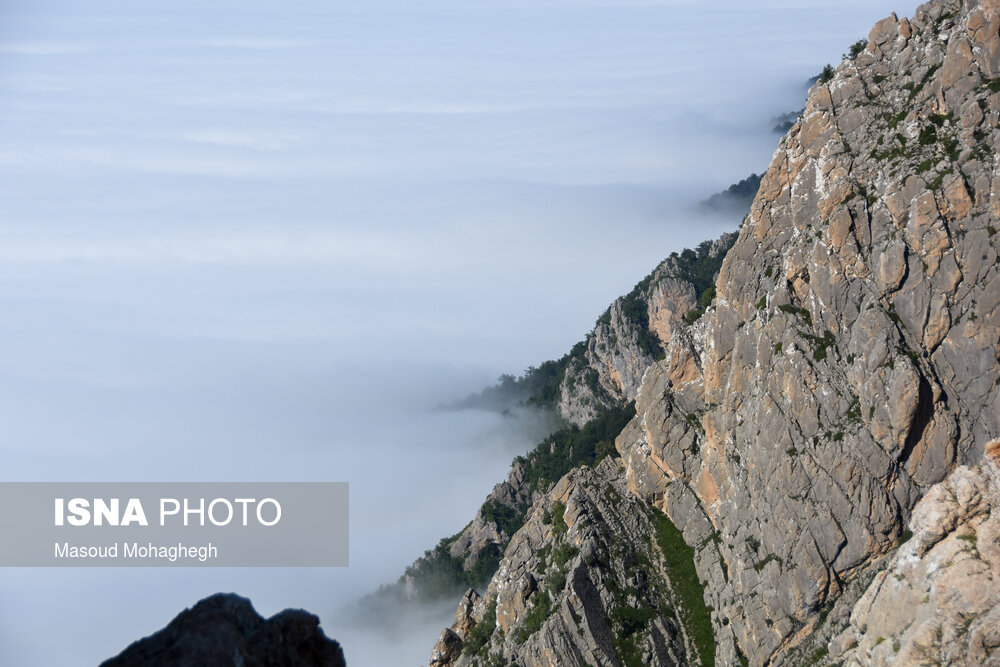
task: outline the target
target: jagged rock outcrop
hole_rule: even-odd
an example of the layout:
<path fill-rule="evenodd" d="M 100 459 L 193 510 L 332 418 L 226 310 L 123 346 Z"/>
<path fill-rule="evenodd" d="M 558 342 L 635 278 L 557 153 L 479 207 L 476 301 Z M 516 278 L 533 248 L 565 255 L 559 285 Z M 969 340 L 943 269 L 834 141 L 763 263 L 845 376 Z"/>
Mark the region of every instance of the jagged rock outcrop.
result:
<path fill-rule="evenodd" d="M 481 619 L 476 617 L 476 609 L 482 598 L 475 590 L 469 589 L 460 602 L 453 622 L 450 627 L 443 630 L 432 652 L 430 667 L 445 667 L 458 661 L 462 651 L 464 641 L 468 638 L 470 633 Z"/>
<path fill-rule="evenodd" d="M 924 541 L 905 542 L 907 524 L 918 501 L 936 486 L 957 468 L 955 483 L 985 485 L 972 468 L 983 456 L 983 444 L 1000 432 L 1000 285 L 997 247 L 1000 224 L 1000 1 L 941 0 L 922 5 L 912 19 L 886 18 L 872 29 L 867 47 L 841 63 L 831 79 L 813 86 L 802 116 L 782 139 L 735 245 L 724 258 L 711 305 L 691 327 L 673 327 L 662 340 L 666 355 L 644 370 L 636 397 L 637 414 L 615 443 L 626 465 L 627 487 L 643 504 L 621 503 L 635 517 L 651 505 L 669 516 L 693 552 L 720 664 L 796 664 L 823 659 L 831 631 L 883 601 L 887 578 L 898 574 L 917 588 L 927 576 L 946 587 L 930 609 L 939 619 L 954 622 L 970 581 L 922 570 L 905 556 Z M 486 645 L 504 660 L 530 665 L 548 657 L 573 665 L 583 653 L 562 613 L 558 631 L 518 645 L 509 635 L 532 609 L 545 574 L 531 563 L 548 543 L 528 523 L 512 540 L 483 600 L 496 600 L 496 627 Z M 583 384 L 593 390 L 569 416 L 587 418 L 586 407 L 635 386 L 617 378 L 638 368 L 599 355 L 615 331 L 613 307 L 605 318 L 606 336 L 589 338 Z M 992 659 L 993 638 L 983 631 L 975 641 L 943 655 L 959 660 Z M 601 540 L 639 551 L 624 518 L 606 521 Z M 644 653 L 645 665 L 697 661 L 690 644 L 672 644 L 681 654 Z M 900 651 L 923 643 L 923 620 L 917 628 L 885 627 L 898 632 Z M 865 635 L 850 655 L 862 662 L 887 653 Z M 600 482 L 573 472 L 556 489 L 575 479 L 577 494 Z M 591 583 L 616 570 L 607 563 L 586 571 Z M 991 603 L 983 602 L 970 626 L 993 618 Z M 967 532 L 941 542 L 955 558 Z M 593 664 L 621 664 L 621 656 L 593 653 Z M 956 509 L 966 526 L 980 519 Z M 846 651 L 842 633 L 830 647 Z M 490 619 L 489 608 L 477 610 L 477 619 Z M 873 576 L 875 589 L 862 596 Z"/>
<path fill-rule="evenodd" d="M 735 234 L 726 233 L 716 240 L 702 244 L 697 251 L 688 251 L 682 256 L 676 254 L 665 260 L 630 293 L 615 300 L 597 322 L 594 329 L 586 338 L 583 354 L 570 357 L 560 386 L 557 407 L 559 414 L 570 423 L 581 425 L 597 416 L 602 409 L 634 400 L 646 368 L 655 361 L 663 357 L 664 349 L 670 343 L 675 329 L 682 325 L 687 313 L 697 306 L 700 293 L 714 280 L 718 265 L 735 240 Z M 691 265 L 697 261 L 709 267 L 707 276 L 701 278 Z"/>
<path fill-rule="evenodd" d="M 499 566 L 501 555 L 511 538 L 525 522 L 532 504 L 568 472 L 580 465 L 593 466 L 614 452 L 614 440 L 635 413 L 634 403 L 608 409 L 581 428 L 570 426 L 551 434 L 526 455 L 515 458 L 507 481 L 496 486 L 477 512 L 474 520 L 456 535 L 441 540 L 436 547 L 417 560 L 396 583 L 383 587 L 362 601 L 362 605 L 372 612 L 384 615 L 403 604 L 410 608 L 416 603 L 455 599 L 469 587 L 482 589 Z"/>
<path fill-rule="evenodd" d="M 661 358 L 674 330 L 685 318 L 702 314 L 707 291 L 712 290 L 723 258 L 736 239 L 734 233 L 724 233 L 717 239 L 704 241 L 695 248 L 673 253 L 625 295 L 615 300 L 597 321 L 593 330 L 561 358 L 530 367 L 520 378 L 504 373 L 495 385 L 442 407 L 454 409 L 477 408 L 495 410 L 509 415 L 525 408 L 541 408 L 543 416 L 553 416 L 572 425 L 583 426 L 607 409 L 620 406 L 634 399 L 644 371 L 650 363 Z M 742 191 L 755 186 L 757 180 L 747 179 L 734 186 Z"/>
<path fill-rule="evenodd" d="M 495 486 L 469 526 L 462 531 L 449 548 L 449 552 L 452 557 L 462 559 L 466 568 L 473 566 L 478 554 L 489 553 L 489 548 L 495 546 L 499 554 L 499 547 L 507 543 L 511 537 L 503 525 L 497 521 L 495 516 L 487 516 L 483 509 L 506 508 L 512 511 L 523 511 L 524 507 L 528 506 L 533 499 L 525 481 L 525 463 L 521 460 L 516 460 L 512 465 L 507 480 Z"/>
<path fill-rule="evenodd" d="M 437 667 L 470 665 L 517 664 L 529 667 L 548 665 L 612 665 L 627 657 L 634 664 L 676 664 L 699 650 L 691 629 L 674 612 L 678 583 L 672 579 L 658 534 L 658 515 L 626 490 L 622 463 L 607 458 L 595 468 L 579 468 L 568 474 L 535 504 L 525 526 L 516 533 L 490 585 L 481 598 L 470 591 L 460 606 L 453 626 L 443 632 L 430 662 Z M 684 547 L 665 539 L 667 545 Z"/>
<path fill-rule="evenodd" d="M 340 645 L 323 634 L 317 617 L 302 610 L 286 610 L 266 620 L 255 611 L 249 600 L 232 594 L 216 594 L 199 602 L 193 607 L 182 612 L 164 629 L 134 643 L 117 656 L 102 663 L 101 667 L 343 667 L 345 662 Z"/>
<path fill-rule="evenodd" d="M 878 575 L 854 609 L 848 628 L 833 641 L 829 660 L 848 665 L 938 664 L 972 666 L 1000 665 L 1000 467 L 1000 441 L 993 441 L 981 466 L 960 466 L 943 481 L 932 487 L 913 510 L 909 526 L 913 537 L 899 548 L 886 570 Z"/>
<path fill-rule="evenodd" d="M 538 494 L 530 490 L 525 478 L 525 461 L 519 458 L 512 464 L 507 480 L 495 486 L 470 523 L 457 534 L 442 541 L 437 548 L 430 550 L 412 564 L 397 584 L 383 588 L 379 595 L 389 595 L 397 602 L 426 602 L 449 595 L 459 593 L 458 582 L 443 582 L 434 572 L 457 570 L 456 575 L 467 579 L 480 572 L 484 580 L 492 574 L 503 550 L 515 530 L 523 523 L 522 516 Z M 428 579 L 434 581 L 432 590 L 427 590 Z"/>
<path fill-rule="evenodd" d="M 737 237 L 731 232 L 670 256 L 626 295 L 614 301 L 597 322 L 592 332 L 559 361 L 548 361 L 519 378 L 505 375 L 497 386 L 467 398 L 455 405 L 497 408 L 508 404 L 552 406 L 571 427 L 584 427 L 602 419 L 615 419 L 636 395 L 645 369 L 664 354 L 664 343 L 669 342 L 678 328 L 686 327 L 685 318 L 702 313 L 698 297 L 711 290 L 724 256 Z M 506 481 L 496 485 L 470 523 L 457 534 L 446 539 L 417 559 L 397 582 L 384 586 L 362 603 L 375 612 L 385 602 L 420 602 L 458 594 L 457 585 L 478 585 L 491 575 L 514 531 L 522 525 L 529 507 L 559 476 L 547 477 L 544 484 L 526 474 L 538 450 L 515 460 Z M 552 404 L 539 400 L 532 392 L 551 395 Z"/>
<path fill-rule="evenodd" d="M 615 300 L 598 320 L 593 331 L 585 339 L 581 354 L 570 354 L 559 389 L 557 408 L 560 415 L 573 425 L 582 426 L 611 408 L 635 399 L 645 370 L 663 354 L 664 345 L 670 342 L 677 327 L 685 327 L 684 317 L 697 306 L 699 291 L 715 277 L 722 258 L 735 241 L 736 234 L 725 233 L 717 239 L 703 243 L 698 249 L 669 257 L 628 294 Z M 511 537 L 503 524 L 483 510 L 497 509 L 522 515 L 539 494 L 530 490 L 526 484 L 524 462 L 518 459 L 512 466 L 508 479 L 495 487 L 474 519 L 448 546 L 449 557 L 461 560 L 463 569 L 469 571 L 482 558 L 497 557 Z M 519 515 L 515 525 L 520 527 Z"/>
<path fill-rule="evenodd" d="M 1000 104 L 1000 3 L 951 0 L 924 4 L 911 21 L 893 16 L 875 25 L 866 50 L 839 65 L 832 80 L 812 87 L 803 115 L 779 145 L 740 236 L 721 267 L 714 306 L 689 330 L 674 333 L 664 359 L 648 369 L 637 399 L 638 415 L 616 443 L 627 463 L 630 489 L 668 513 L 697 551 L 696 561 L 713 614 L 721 661 L 732 665 L 740 649 L 754 665 L 773 661 L 807 637 L 850 579 L 897 546 L 915 502 L 957 464 L 977 461 L 983 443 L 1000 431 L 1000 288 L 996 249 L 1000 191 L 1000 166 L 996 158 Z"/>

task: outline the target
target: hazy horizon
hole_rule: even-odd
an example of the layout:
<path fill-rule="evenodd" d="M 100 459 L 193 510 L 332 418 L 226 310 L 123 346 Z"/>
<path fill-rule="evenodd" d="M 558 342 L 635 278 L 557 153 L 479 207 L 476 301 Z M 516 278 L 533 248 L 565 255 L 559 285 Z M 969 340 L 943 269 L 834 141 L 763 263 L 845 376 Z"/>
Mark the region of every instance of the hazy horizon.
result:
<path fill-rule="evenodd" d="M 265 617 L 289 606 L 317 612 L 328 635 L 342 642 L 351 666 L 426 663 L 439 630 L 454 611 L 446 606 L 388 646 L 376 640 L 377 629 L 348 624 L 340 608 L 399 575 L 414 558 L 467 523 L 514 456 L 533 446 L 536 435 L 496 413 L 432 409 L 565 352 L 588 332 L 602 311 L 669 254 L 736 228 L 740 220 L 699 215 L 695 203 L 767 166 L 779 140 L 773 118 L 803 105 L 806 82 L 891 11 L 908 16 L 916 3 L 864 2 L 591 2 L 560 0 L 523 3 L 382 0 L 364 5 L 207 3 L 5 2 L 0 25 L 0 339 L 0 454 L 6 481 L 213 481 L 327 480 L 351 482 L 351 567 L 337 570 L 29 569 L 0 571 L 0 661 L 5 665 L 96 665 L 214 591 L 247 595 Z"/>

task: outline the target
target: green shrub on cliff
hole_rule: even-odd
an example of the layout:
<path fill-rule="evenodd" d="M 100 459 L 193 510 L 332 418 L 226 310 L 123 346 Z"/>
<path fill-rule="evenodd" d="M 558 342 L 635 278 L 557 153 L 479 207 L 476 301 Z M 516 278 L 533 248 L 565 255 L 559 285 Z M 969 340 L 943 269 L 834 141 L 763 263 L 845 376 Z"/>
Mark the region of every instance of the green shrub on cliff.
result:
<path fill-rule="evenodd" d="M 867 47 L 869 40 L 865 38 L 860 39 L 850 46 L 849 52 L 843 55 L 844 58 L 852 60 L 856 59 L 865 49 Z"/>
<path fill-rule="evenodd" d="M 701 659 L 702 665 L 715 665 L 715 642 L 710 613 L 704 600 L 704 588 L 697 574 L 694 562 L 694 551 L 684 540 L 681 532 L 666 515 L 654 510 L 650 510 L 654 519 L 657 531 L 657 543 L 663 555 L 667 572 L 673 592 L 677 596 L 679 603 L 676 607 L 679 616 Z"/>
<path fill-rule="evenodd" d="M 493 600 L 489 605 L 483 617 L 475 626 L 469 634 L 463 646 L 463 653 L 467 655 L 475 655 L 480 654 L 485 647 L 496 626 L 496 600 Z"/>
<path fill-rule="evenodd" d="M 523 644 L 528 638 L 540 629 L 545 620 L 547 620 L 554 610 L 550 596 L 546 591 L 540 591 L 534 595 L 534 600 L 532 608 L 526 616 L 521 626 L 515 632 L 513 636 L 514 640 L 519 644 Z"/>
<path fill-rule="evenodd" d="M 526 466 L 526 480 L 530 490 L 544 490 L 547 483 L 556 481 L 572 469 L 581 465 L 593 466 L 614 452 L 614 440 L 635 414 L 634 402 L 620 407 L 608 409 L 582 427 L 571 426 L 554 433 L 544 440 L 527 456 L 518 458 Z"/>
<path fill-rule="evenodd" d="M 456 408 L 473 407 L 503 410 L 522 405 L 554 410 L 560 398 L 560 388 L 568 371 L 574 371 L 584 379 L 595 396 L 604 392 L 598 383 L 596 372 L 591 372 L 586 357 L 589 342 L 594 334 L 590 333 L 585 339 L 575 344 L 568 353 L 559 359 L 546 361 L 537 366 L 530 366 L 520 378 L 509 374 L 502 375 L 496 384 L 453 404 Z M 712 249 L 718 240 L 706 240 L 695 247 L 672 253 L 665 261 L 671 265 L 669 275 L 692 284 L 700 300 L 710 302 L 714 294 L 714 278 L 720 269 L 725 256 L 737 239 L 734 233 L 713 256 Z M 640 280 L 621 300 L 621 315 L 628 327 L 635 335 L 638 346 L 644 354 L 658 360 L 664 357 L 662 343 L 650 326 L 648 304 L 653 278 L 661 266 Z M 729 188 L 751 188 L 755 194 L 760 178 L 753 174 L 751 178 Z M 596 320 L 595 327 L 612 324 L 610 307 Z M 708 303 L 699 306 L 702 313 Z M 618 342 L 612 336 L 612 346 Z"/>

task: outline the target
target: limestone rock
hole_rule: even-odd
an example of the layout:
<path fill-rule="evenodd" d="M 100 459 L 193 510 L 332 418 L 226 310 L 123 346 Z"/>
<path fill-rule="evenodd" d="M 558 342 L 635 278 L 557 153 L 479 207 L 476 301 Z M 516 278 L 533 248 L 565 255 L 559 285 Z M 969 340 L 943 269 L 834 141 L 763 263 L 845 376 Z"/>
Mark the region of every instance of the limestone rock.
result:
<path fill-rule="evenodd" d="M 691 272 L 687 264 L 696 256 L 721 260 L 736 239 L 734 234 L 726 233 L 716 240 L 704 243 L 695 251 L 687 250 L 684 255 L 667 258 L 629 294 L 615 300 L 602 316 L 584 342 L 581 355 L 571 355 L 560 387 L 557 408 L 561 416 L 572 424 L 581 425 L 592 419 L 604 408 L 633 400 L 636 396 L 645 371 L 653 362 L 662 357 L 676 330 L 684 327 L 684 317 L 698 304 L 699 290 L 705 288 Z"/>
<path fill-rule="evenodd" d="M 698 288 L 705 288 L 705 278 L 693 274 L 692 265 L 708 266 L 710 275 L 736 239 L 735 234 L 725 233 L 715 240 L 703 242 L 695 249 L 667 258 L 629 294 L 614 301 L 599 319 L 593 331 L 569 355 L 559 391 L 557 408 L 564 420 L 581 426 L 609 407 L 622 407 L 636 396 L 644 371 L 665 352 L 663 346 L 686 327 L 682 320 L 697 302 Z M 471 522 L 448 543 L 446 553 L 435 548 L 416 560 L 399 582 L 383 588 L 370 602 L 378 604 L 377 596 L 394 597 L 396 601 L 415 602 L 426 598 L 418 582 L 424 570 L 433 571 L 442 557 L 458 560 L 464 572 L 483 570 L 477 564 L 495 563 L 511 537 L 512 527 L 523 523 L 523 513 L 537 498 L 539 491 L 531 492 L 525 482 L 525 467 L 522 461 L 515 459 L 507 479 L 494 488 Z M 498 513 L 509 517 L 506 522 L 496 520 Z"/>
<path fill-rule="evenodd" d="M 482 597 L 473 589 L 469 589 L 463 597 L 459 604 L 451 630 L 462 640 L 466 639 L 469 633 L 476 623 L 475 614 L 475 609 Z"/>
<path fill-rule="evenodd" d="M 432 651 L 429 667 L 446 667 L 453 664 L 457 661 L 461 654 L 463 644 L 462 639 L 451 628 L 446 628 L 442 632 Z"/>
<path fill-rule="evenodd" d="M 995 604 L 985 578 L 997 569 L 978 531 L 994 535 L 982 509 L 995 486 L 984 477 L 982 458 L 1000 456 L 1000 444 L 985 445 L 1000 432 L 1000 160 L 1000 3 L 995 0 L 936 0 L 921 6 L 910 20 L 892 16 L 877 24 L 864 51 L 839 65 L 832 80 L 812 86 L 802 117 L 781 141 L 735 244 L 726 254 L 715 282 L 715 299 L 691 326 L 676 326 L 672 304 L 653 309 L 644 290 L 645 311 L 622 301 L 602 318 L 563 386 L 564 412 L 572 421 L 589 418 L 588 406 L 635 397 L 637 415 L 615 441 L 626 470 L 618 484 L 633 496 L 615 505 L 630 510 L 628 518 L 600 505 L 594 542 L 643 551 L 632 536 L 648 507 L 667 513 L 689 546 L 710 614 L 718 664 L 802 664 L 833 650 L 860 661 L 891 660 L 896 651 L 869 631 L 841 632 L 848 619 L 893 604 L 928 608 L 909 630 L 899 624 L 909 608 L 887 618 L 884 637 L 898 637 L 900 654 L 928 645 L 938 661 L 994 661 Z M 527 525 L 514 534 L 484 598 L 497 602 L 487 652 L 518 664 L 616 664 L 607 647 L 619 639 L 606 598 L 623 585 L 614 562 L 572 563 L 544 622 L 521 644 L 511 638 L 535 611 L 552 575 L 538 561 L 552 541 L 535 515 L 558 498 L 567 503 L 568 535 L 583 554 L 587 540 L 569 508 L 569 499 L 597 496 L 595 471 L 574 471 L 536 504 Z M 643 664 L 690 663 L 698 658 L 678 626 L 662 625 L 664 642 L 642 635 Z M 645 369 L 621 324 L 636 311 L 655 324 L 663 359 L 652 353 Z M 580 641 L 572 595 L 602 602 Z M 646 286 L 660 283 L 678 305 L 688 298 L 654 273 Z M 911 520 L 915 537 L 894 557 Z M 676 617 L 663 610 L 646 628 Z M 974 533 L 980 559 L 968 553 Z M 932 595 L 922 581 L 944 585 Z M 573 404 L 570 383 L 581 389 Z"/>
<path fill-rule="evenodd" d="M 913 537 L 899 548 L 886 571 L 879 574 L 853 610 L 848 628 L 838 638 L 838 646 L 851 647 L 843 652 L 835 651 L 831 658 L 848 665 L 939 664 L 976 666 L 1000 664 L 1000 553 L 1000 468 L 988 456 L 979 466 L 960 466 L 940 483 L 931 488 L 914 509 L 909 523 Z M 992 442 L 994 448 L 1000 446 L 1000 440 Z"/>
<path fill-rule="evenodd" d="M 482 664 L 517 664 L 526 667 L 616 665 L 624 654 L 644 664 L 698 664 L 694 639 L 674 613 L 676 595 L 656 539 L 656 512 L 627 492 L 621 463 L 607 458 L 595 468 L 578 468 L 565 477 L 533 506 L 528 522 L 514 537 L 479 606 L 476 624 L 489 624 L 472 632 L 480 635 L 479 643 L 463 646 L 463 652 L 450 662 L 441 662 L 442 651 L 436 648 L 431 663 L 436 667 Z"/>
<path fill-rule="evenodd" d="M 1000 266 L 997 261 L 998 208 L 991 193 L 1000 191 L 996 153 L 1000 99 L 992 81 L 1000 72 L 1000 6 L 993 2 L 942 0 L 922 5 L 911 20 L 889 18 L 875 26 L 867 50 L 840 65 L 831 81 L 813 86 L 802 118 L 781 142 L 737 241 L 721 266 L 715 304 L 690 330 L 674 335 L 666 345 L 666 358 L 649 368 L 637 396 L 637 416 L 615 444 L 628 466 L 628 485 L 641 497 L 666 511 L 695 547 L 716 531 L 723 536 L 717 549 L 705 548 L 696 560 L 709 603 L 730 623 L 716 626 L 720 654 L 729 663 L 739 650 L 755 665 L 778 661 L 810 635 L 849 582 L 896 548 L 915 503 L 957 465 L 978 462 L 984 443 L 1000 431 Z"/>

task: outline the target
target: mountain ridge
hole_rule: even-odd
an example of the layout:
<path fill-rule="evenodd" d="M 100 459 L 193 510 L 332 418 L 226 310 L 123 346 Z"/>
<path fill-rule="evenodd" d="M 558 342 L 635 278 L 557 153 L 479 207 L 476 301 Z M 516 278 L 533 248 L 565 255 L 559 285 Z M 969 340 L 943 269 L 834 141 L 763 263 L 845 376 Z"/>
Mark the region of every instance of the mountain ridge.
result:
<path fill-rule="evenodd" d="M 460 595 L 468 587 L 484 589 L 499 563 L 501 552 L 526 519 L 529 507 L 553 484 L 576 465 L 593 465 L 614 452 L 614 439 L 634 413 L 633 402 L 646 367 L 664 354 L 663 346 L 675 329 L 687 326 L 701 315 L 714 294 L 712 286 L 723 257 L 737 237 L 728 231 L 717 238 L 670 255 L 628 293 L 618 298 L 599 316 L 593 329 L 562 358 L 532 367 L 521 377 L 502 375 L 497 385 L 453 404 L 450 409 L 470 407 L 509 411 L 526 408 L 550 409 L 560 420 L 561 426 L 525 455 L 516 457 L 506 480 L 496 485 L 469 523 L 455 535 L 445 538 L 414 561 L 397 581 L 386 585 L 362 600 L 362 607 L 384 619 L 398 603 L 431 602 Z"/>
<path fill-rule="evenodd" d="M 911 20 L 892 16 L 874 25 L 867 42 L 812 88 L 803 114 L 780 142 L 737 240 L 722 264 L 714 297 L 700 318 L 672 331 L 663 356 L 646 367 L 636 397 L 637 414 L 615 442 L 627 490 L 671 520 L 689 547 L 711 620 L 718 664 L 786 664 L 830 622 L 853 618 L 852 599 L 906 538 L 914 506 L 959 466 L 977 466 L 1000 427 L 1000 299 L 995 242 L 1000 186 L 996 155 L 1000 109 L 1000 3 L 941 1 L 923 4 Z M 491 659 L 535 666 L 556 655 L 565 664 L 586 664 L 582 649 L 601 640 L 591 623 L 575 623 L 588 588 L 623 572 L 571 561 L 564 586 L 542 594 L 530 583 L 554 576 L 538 554 L 568 538 L 581 551 L 589 533 L 572 522 L 557 531 L 536 516 L 550 497 L 538 500 L 523 530 L 543 537 L 532 549 L 507 549 L 489 588 L 466 625 L 473 629 L 494 602 L 495 624 L 478 656 L 462 655 L 449 664 L 480 664 Z M 657 615 L 618 627 L 606 602 L 588 610 L 637 641 L 638 664 L 670 664 L 657 647 L 685 633 L 650 629 Z M 807 659 L 823 665 L 843 646 L 822 639 Z M 643 543 L 623 531 L 619 548 L 643 554 Z M 533 631 L 522 645 L 508 632 L 525 626 Z M 630 664 L 634 652 L 620 652 L 605 664 Z M 696 651 L 686 645 L 683 663 L 705 663 Z M 567 626 L 585 636 L 566 645 Z M 649 580 L 657 573 L 644 566 L 638 579 Z M 952 646 L 944 653 L 964 659 L 963 649 Z"/>

